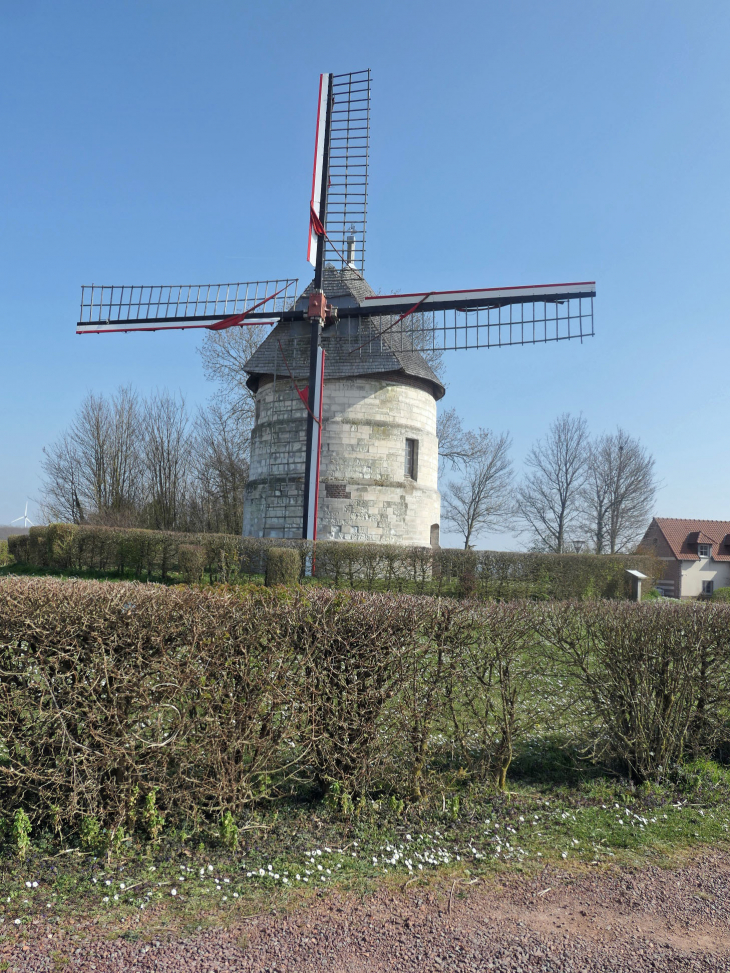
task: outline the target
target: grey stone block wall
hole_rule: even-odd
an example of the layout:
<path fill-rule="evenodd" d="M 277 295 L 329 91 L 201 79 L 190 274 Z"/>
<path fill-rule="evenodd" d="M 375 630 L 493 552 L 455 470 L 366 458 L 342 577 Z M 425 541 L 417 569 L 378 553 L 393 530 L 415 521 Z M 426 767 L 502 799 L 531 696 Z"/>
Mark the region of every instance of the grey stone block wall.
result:
<path fill-rule="evenodd" d="M 437 488 L 438 444 L 436 436 L 436 403 L 433 395 L 421 388 L 369 376 L 329 380 L 325 376 L 318 530 L 318 538 L 429 546 L 432 525 L 440 523 L 440 495 Z M 306 410 L 289 382 L 261 384 L 256 396 L 258 417 L 252 434 L 250 479 L 246 489 L 243 532 L 248 536 L 300 536 L 305 454 Z M 406 438 L 418 440 L 418 467 L 415 481 L 405 475 Z"/>

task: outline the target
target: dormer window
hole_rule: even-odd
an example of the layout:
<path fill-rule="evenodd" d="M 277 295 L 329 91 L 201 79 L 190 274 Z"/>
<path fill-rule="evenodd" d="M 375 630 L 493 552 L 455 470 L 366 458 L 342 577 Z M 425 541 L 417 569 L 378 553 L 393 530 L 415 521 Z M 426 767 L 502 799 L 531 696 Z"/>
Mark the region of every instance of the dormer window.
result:
<path fill-rule="evenodd" d="M 712 545 L 707 543 L 698 543 L 698 554 L 700 558 L 707 559 L 711 557 L 712 551 Z"/>

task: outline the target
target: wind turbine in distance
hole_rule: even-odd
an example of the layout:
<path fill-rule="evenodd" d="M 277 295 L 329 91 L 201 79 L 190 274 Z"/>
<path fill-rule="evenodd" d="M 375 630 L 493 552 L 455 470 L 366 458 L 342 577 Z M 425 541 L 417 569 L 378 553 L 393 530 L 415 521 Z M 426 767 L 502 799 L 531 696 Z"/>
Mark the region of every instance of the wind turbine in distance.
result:
<path fill-rule="evenodd" d="M 23 522 L 22 527 L 34 526 L 27 516 L 28 503 L 26 500 L 25 510 L 24 515 L 11 521 L 11 525 L 15 524 L 22 520 Z"/>

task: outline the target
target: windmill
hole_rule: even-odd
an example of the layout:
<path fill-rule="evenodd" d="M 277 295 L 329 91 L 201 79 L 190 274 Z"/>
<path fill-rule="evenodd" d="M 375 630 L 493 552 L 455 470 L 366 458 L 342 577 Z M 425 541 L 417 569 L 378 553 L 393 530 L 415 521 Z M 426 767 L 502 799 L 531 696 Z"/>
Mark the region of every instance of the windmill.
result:
<path fill-rule="evenodd" d="M 295 278 L 205 285 L 83 286 L 77 334 L 199 328 L 215 330 L 265 323 L 273 328 L 245 367 L 257 403 L 243 533 L 317 539 L 319 508 L 327 515 L 327 536 L 422 543 L 437 543 L 439 499 L 436 483 L 435 402 L 445 391 L 425 358 L 442 352 L 580 339 L 593 334 L 594 282 L 483 288 L 376 295 L 364 278 L 368 176 L 371 71 L 320 75 L 307 253 L 315 277 L 300 296 Z M 327 357 L 327 397 L 324 393 L 325 350 Z M 323 455 L 323 427 L 329 431 Z M 325 495 L 320 497 L 320 482 L 325 479 Z"/>
<path fill-rule="evenodd" d="M 23 522 L 22 526 L 27 527 L 34 526 L 33 524 L 27 516 L 28 504 L 26 500 L 24 515 L 15 519 L 11 521 L 11 525 L 18 523 L 22 520 Z"/>

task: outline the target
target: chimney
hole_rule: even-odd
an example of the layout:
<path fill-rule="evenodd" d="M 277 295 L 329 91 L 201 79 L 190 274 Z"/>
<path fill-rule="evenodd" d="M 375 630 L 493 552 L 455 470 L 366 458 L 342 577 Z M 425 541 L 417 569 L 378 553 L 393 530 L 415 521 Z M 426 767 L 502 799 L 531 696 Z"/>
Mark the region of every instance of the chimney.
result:
<path fill-rule="evenodd" d="M 350 268 L 355 269 L 355 237 L 354 233 L 355 227 L 351 224 L 347 238 L 347 264 Z"/>

